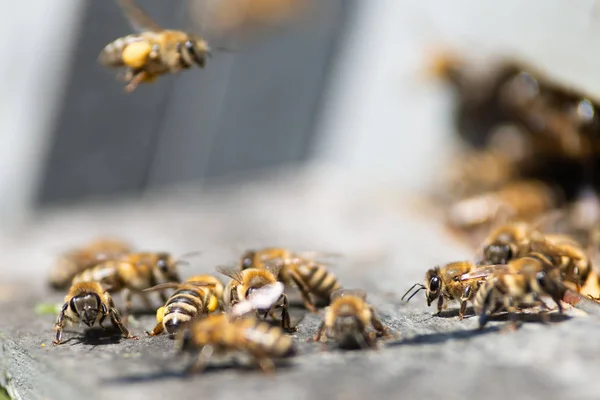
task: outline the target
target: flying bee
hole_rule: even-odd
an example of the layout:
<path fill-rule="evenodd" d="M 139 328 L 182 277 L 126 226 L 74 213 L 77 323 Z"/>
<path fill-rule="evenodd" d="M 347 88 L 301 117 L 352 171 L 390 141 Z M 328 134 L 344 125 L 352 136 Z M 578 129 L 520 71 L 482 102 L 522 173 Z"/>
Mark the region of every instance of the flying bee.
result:
<path fill-rule="evenodd" d="M 473 301 L 476 314 L 479 316 L 479 325 L 482 329 L 487 322 L 490 315 L 504 309 L 509 313 L 513 326 L 516 326 L 516 310 L 523 306 L 538 304 L 548 308 L 541 299 L 542 296 L 550 296 L 557 305 L 559 312 L 563 312 L 560 300 L 565 296 L 566 288 L 560 283 L 560 272 L 545 255 L 538 253 L 530 253 L 529 255 L 511 261 L 502 269 L 498 269 L 490 274 L 479 290 Z"/>
<path fill-rule="evenodd" d="M 50 284 L 53 288 L 58 290 L 68 288 L 75 275 L 103 261 L 118 258 L 133 250 L 130 244 L 120 240 L 112 239 L 97 239 L 81 247 L 73 249 L 62 254 L 57 261 L 50 272 L 49 279 Z"/>
<path fill-rule="evenodd" d="M 161 75 L 178 72 L 190 68 L 195 65 L 201 68 L 205 66 L 207 57 L 211 54 L 207 42 L 203 39 L 182 31 L 164 29 L 154 21 L 132 0 L 117 0 L 129 22 L 137 33 L 128 35 L 117 39 L 105 46 L 98 58 L 99 63 L 107 67 L 126 69 L 125 78 L 128 83 L 125 87 L 126 92 L 132 92 L 141 83 L 149 83 L 154 81 Z"/>
<path fill-rule="evenodd" d="M 129 315 L 132 305 L 132 295 L 135 294 L 141 297 L 147 307 L 152 308 L 151 302 L 143 290 L 161 283 L 180 282 L 178 271 L 178 265 L 183 264 L 184 260 L 175 260 L 169 253 L 161 252 L 154 253 L 150 252 L 142 252 L 138 253 L 130 253 L 118 260 L 111 260 L 103 262 L 81 273 L 73 279 L 73 283 L 97 281 L 110 287 L 112 293 L 122 291 L 125 302 L 126 317 Z M 162 289 L 160 295 L 163 305 L 168 299 Z"/>
<path fill-rule="evenodd" d="M 379 319 L 375 313 L 374 307 L 366 302 L 366 294 L 363 290 L 357 289 L 341 289 L 334 292 L 331 296 L 331 303 L 325 310 L 325 317 L 319 328 L 317 333 L 313 338 L 314 341 L 326 341 L 328 337 L 334 338 L 339 344 L 340 348 L 372 348 L 376 347 L 376 337 L 389 336 L 388 330 Z"/>
<path fill-rule="evenodd" d="M 403 295 L 402 300 L 410 293 L 412 293 L 407 300 L 407 302 L 421 290 L 425 290 L 427 305 L 430 306 L 432 302 L 438 299 L 437 305 L 438 315 L 447 307 L 447 301 L 460 300 L 459 319 L 463 320 L 468 301 L 472 301 L 480 285 L 485 278 L 484 274 L 474 276 L 473 278 L 463 278 L 467 273 L 476 271 L 480 272 L 491 267 L 478 266 L 468 261 L 459 261 L 446 264 L 441 267 L 436 267 L 427 271 L 425 278 L 425 284 L 416 283 Z"/>
<path fill-rule="evenodd" d="M 223 299 L 227 308 L 232 309 L 236 304 L 250 299 L 252 293 L 259 289 L 268 285 L 273 285 L 278 282 L 277 278 L 284 263 L 280 261 L 266 264 L 263 268 L 250 268 L 239 271 L 237 269 L 225 267 L 217 267 L 217 271 L 231 278 L 225 288 Z M 297 330 L 291 326 L 288 301 L 287 297 L 285 293 L 281 293 L 277 301 L 269 306 L 257 308 L 256 311 L 266 316 L 270 316 L 275 319 L 274 310 L 276 306 L 281 308 L 281 327 L 288 332 Z"/>
<path fill-rule="evenodd" d="M 503 214 L 516 219 L 528 219 L 535 218 L 558 206 L 560 202 L 560 197 L 555 189 L 540 181 L 531 180 L 524 180 L 509 183 L 495 191 L 463 199 L 453 204 L 448 211 L 448 219 L 451 226 L 461 229 L 468 229 L 491 223 Z"/>
<path fill-rule="evenodd" d="M 155 336 L 161 334 L 164 330 L 171 335 L 173 335 L 186 326 L 190 321 L 199 317 L 207 315 L 221 308 L 221 301 L 223 290 L 223 285 L 216 277 L 209 275 L 201 275 L 192 277 L 181 283 L 164 283 L 150 288 L 144 289 L 144 292 L 169 289 L 175 289 L 175 291 L 167 301 L 164 306 L 159 308 L 156 314 L 157 324 L 151 332 L 145 332 L 150 336 Z"/>
<path fill-rule="evenodd" d="M 296 286 L 300 291 L 304 305 L 310 312 L 316 312 L 315 303 L 320 301 L 322 303 L 328 303 L 332 292 L 341 288 L 337 278 L 320 263 L 316 262 L 315 258 L 319 256 L 328 257 L 334 257 L 339 255 L 332 253 L 302 252 L 295 252 L 282 248 L 265 248 L 257 250 L 248 250 L 242 256 L 240 262 L 242 269 L 253 268 L 263 268 L 267 263 L 279 260 L 284 264 L 279 274 L 278 279 L 288 287 Z"/>
<path fill-rule="evenodd" d="M 132 335 L 122 322 L 118 312 L 109 293 L 97 282 L 85 282 L 73 284 L 65 298 L 65 302 L 57 318 L 55 328 L 57 331 L 56 338 L 53 342 L 54 346 L 62 343 L 63 331 L 65 324 L 70 325 L 77 324 L 82 322 L 89 327 L 94 326 L 97 322 L 100 327 L 104 329 L 102 324 L 108 315 L 112 322 L 122 333 L 125 338 L 130 339 L 139 339 L 139 337 Z"/>
<path fill-rule="evenodd" d="M 196 360 L 187 368 L 187 373 L 203 371 L 214 352 L 221 353 L 230 351 L 248 353 L 264 372 L 272 372 L 275 368 L 274 359 L 291 357 L 297 353 L 292 337 L 285 334 L 283 330 L 253 317 L 233 318 L 226 314 L 213 314 L 205 318 L 193 321 L 186 330 L 178 333 L 176 337 L 177 346 L 181 352 L 192 352 L 197 354 Z"/>

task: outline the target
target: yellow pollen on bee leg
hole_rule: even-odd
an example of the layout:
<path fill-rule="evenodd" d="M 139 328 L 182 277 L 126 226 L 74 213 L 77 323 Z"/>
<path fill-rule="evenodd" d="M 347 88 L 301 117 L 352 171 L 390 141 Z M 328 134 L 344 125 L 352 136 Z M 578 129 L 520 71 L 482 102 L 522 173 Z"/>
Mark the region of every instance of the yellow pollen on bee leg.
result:
<path fill-rule="evenodd" d="M 156 319 L 158 323 L 162 323 L 164 316 L 164 306 L 158 309 L 156 313 Z"/>
<path fill-rule="evenodd" d="M 121 57 L 124 64 L 132 68 L 140 68 L 144 66 L 151 51 L 152 47 L 148 42 L 144 41 L 138 41 L 130 44 L 126 46 L 122 53 Z"/>

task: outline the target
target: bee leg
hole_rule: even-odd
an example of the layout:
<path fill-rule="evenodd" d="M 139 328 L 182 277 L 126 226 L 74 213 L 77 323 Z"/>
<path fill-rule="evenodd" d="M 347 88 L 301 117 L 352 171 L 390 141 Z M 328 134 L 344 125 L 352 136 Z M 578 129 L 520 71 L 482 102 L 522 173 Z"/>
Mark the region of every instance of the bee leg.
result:
<path fill-rule="evenodd" d="M 374 308 L 371 305 L 370 309 L 371 315 L 371 323 L 376 332 L 377 337 L 391 337 L 391 335 L 389 331 L 381 321 L 375 314 Z"/>
<path fill-rule="evenodd" d="M 125 92 L 129 93 L 133 92 L 141 82 L 147 81 L 151 79 L 150 75 L 145 71 L 139 71 L 141 72 L 134 73 L 133 77 L 125 87 Z"/>
<path fill-rule="evenodd" d="M 520 326 L 520 322 L 518 318 L 517 312 L 517 308 L 513 300 L 509 300 L 508 305 L 507 303 L 506 308 L 508 312 L 510 323 L 503 328 L 503 331 L 513 331 L 517 330 Z"/>
<path fill-rule="evenodd" d="M 288 332 L 296 332 L 297 328 L 291 326 L 291 322 L 289 313 L 289 309 L 287 296 L 284 293 L 282 296 L 283 300 L 282 309 L 281 319 L 282 319 L 281 323 L 282 329 Z"/>
<path fill-rule="evenodd" d="M 316 341 L 320 341 L 325 342 L 327 339 L 327 337 L 323 335 L 325 331 L 325 321 L 322 321 L 320 325 L 319 326 L 317 333 L 314 336 L 312 340 L 316 342 Z"/>
<path fill-rule="evenodd" d="M 439 299 L 438 297 L 437 312 L 437 316 L 440 316 L 442 311 L 445 307 L 444 308 L 445 299 L 443 295 L 440 295 Z"/>
<path fill-rule="evenodd" d="M 479 329 L 483 329 L 487 323 L 489 315 L 492 313 L 492 308 L 494 301 L 494 290 L 493 288 L 487 292 L 484 299 L 479 316 Z"/>
<path fill-rule="evenodd" d="M 132 295 L 131 291 L 127 288 L 124 288 L 122 292 L 122 297 L 125 304 L 124 311 L 122 318 L 125 324 L 127 323 L 129 318 L 129 314 L 131 313 L 132 305 Z"/>
<path fill-rule="evenodd" d="M 158 323 L 157 324 L 151 332 L 145 331 L 145 333 L 149 336 L 155 336 L 159 335 L 164 331 L 164 327 L 162 321 Z"/>
<path fill-rule="evenodd" d="M 139 336 L 133 336 L 129 331 L 124 325 L 121 319 L 112 299 L 111 298 L 109 304 L 110 308 L 109 313 L 113 325 L 117 327 L 127 339 L 135 339 L 135 340 L 139 339 Z"/>
<path fill-rule="evenodd" d="M 310 297 L 310 290 L 308 287 L 300 277 L 294 270 L 290 270 L 290 275 L 293 281 L 297 286 L 301 294 L 304 305 L 311 313 L 316 313 L 317 311 Z"/>
<path fill-rule="evenodd" d="M 57 329 L 56 338 L 53 342 L 54 345 L 59 345 L 62 341 L 63 332 L 65 317 L 65 313 L 69 303 L 65 303 L 62 308 L 57 319 L 57 321 L 55 325 L 56 329 Z"/>
<path fill-rule="evenodd" d="M 199 352 L 198 355 L 192 364 L 187 367 L 185 371 L 186 374 L 200 373 L 204 371 L 208 362 L 212 355 L 214 351 L 213 347 L 209 345 L 205 345 Z"/>
<path fill-rule="evenodd" d="M 275 364 L 270 358 L 262 356 L 264 357 L 259 357 L 255 360 L 260 369 L 265 373 L 270 374 L 274 372 L 275 370 Z"/>
<path fill-rule="evenodd" d="M 461 299 L 459 314 L 459 320 L 463 320 L 467 305 L 468 300 L 472 297 L 472 293 L 471 286 L 467 285 L 462 295 L 460 301 Z"/>

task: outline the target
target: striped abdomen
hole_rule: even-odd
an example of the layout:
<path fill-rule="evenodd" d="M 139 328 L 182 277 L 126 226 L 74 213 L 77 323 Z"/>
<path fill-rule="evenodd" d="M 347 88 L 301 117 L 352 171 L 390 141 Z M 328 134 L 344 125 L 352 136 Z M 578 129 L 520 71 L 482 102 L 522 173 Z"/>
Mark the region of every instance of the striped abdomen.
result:
<path fill-rule="evenodd" d="M 165 305 L 163 321 L 163 326 L 168 333 L 173 334 L 197 317 L 201 314 L 208 314 L 208 309 L 210 301 L 214 298 L 209 290 L 185 288 L 177 290 L 169 299 Z"/>
<path fill-rule="evenodd" d="M 245 350 L 254 355 L 260 356 L 281 357 L 288 357 L 294 355 L 296 351 L 292 337 L 285 334 L 283 330 L 266 322 L 260 321 L 252 318 L 231 321 L 231 323 L 238 326 L 236 328 L 240 329 L 243 340 L 244 348 L 238 350 Z"/>
<path fill-rule="evenodd" d="M 311 293 L 315 296 L 323 299 L 328 300 L 332 292 L 341 288 L 341 286 L 334 275 L 326 270 L 323 266 L 313 263 L 298 265 L 295 269 L 298 276 L 305 284 L 309 288 Z"/>
<path fill-rule="evenodd" d="M 122 58 L 122 54 L 125 48 L 132 43 L 142 41 L 146 39 L 140 35 L 132 34 L 117 39 L 105 46 L 100 53 L 98 58 L 98 62 L 103 65 L 111 67 L 124 67 L 125 65 Z"/>
<path fill-rule="evenodd" d="M 111 292 L 115 292 L 123 288 L 118 277 L 118 272 L 117 263 L 111 262 L 106 262 L 85 270 L 74 277 L 72 282 L 73 284 L 83 282 L 98 282 L 110 287 Z"/>

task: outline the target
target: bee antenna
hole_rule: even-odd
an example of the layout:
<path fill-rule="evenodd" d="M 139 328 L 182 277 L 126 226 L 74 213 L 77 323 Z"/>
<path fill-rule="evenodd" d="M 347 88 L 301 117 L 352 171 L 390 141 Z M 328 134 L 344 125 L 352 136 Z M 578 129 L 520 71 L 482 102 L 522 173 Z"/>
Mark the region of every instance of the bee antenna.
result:
<path fill-rule="evenodd" d="M 185 253 L 179 257 L 179 259 L 183 259 L 191 257 L 195 257 L 200 255 L 203 253 L 200 251 L 194 251 L 186 253 Z"/>
<path fill-rule="evenodd" d="M 178 266 L 182 265 L 185 266 L 189 266 L 192 264 L 189 261 L 185 260 L 177 260 L 174 264 L 174 265 Z"/>
<path fill-rule="evenodd" d="M 413 297 L 420 291 L 426 288 L 425 287 L 424 285 L 419 283 L 415 283 L 402 297 L 401 300 L 405 300 L 403 299 L 416 287 L 417 287 L 417 291 L 416 289 L 409 297 L 406 301 L 408 302 Z"/>

